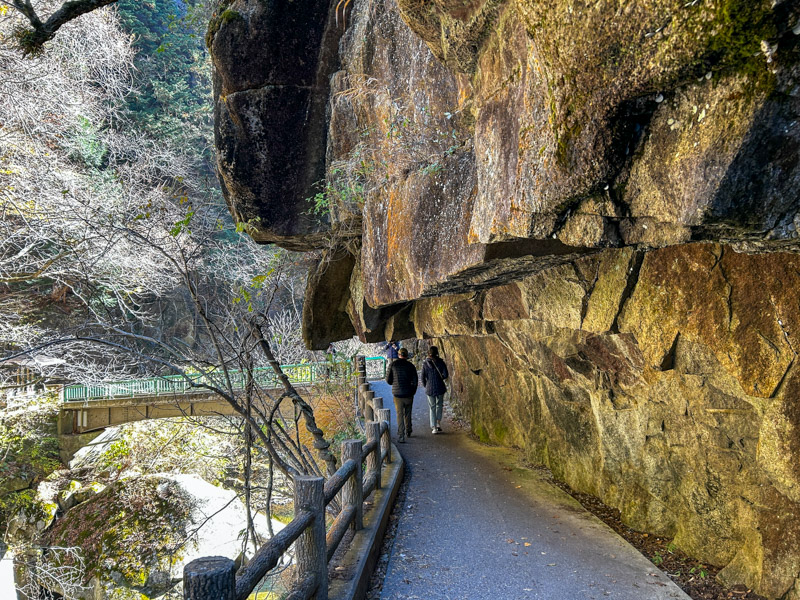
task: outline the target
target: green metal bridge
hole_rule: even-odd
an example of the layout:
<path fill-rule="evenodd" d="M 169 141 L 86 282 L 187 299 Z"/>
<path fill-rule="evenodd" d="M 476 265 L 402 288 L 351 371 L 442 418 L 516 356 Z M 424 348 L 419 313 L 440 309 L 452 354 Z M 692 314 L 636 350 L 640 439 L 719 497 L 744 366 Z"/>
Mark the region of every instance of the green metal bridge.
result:
<path fill-rule="evenodd" d="M 64 386 L 61 393 L 62 403 L 85 403 L 93 401 L 146 397 L 195 395 L 208 393 L 206 386 L 227 387 L 225 371 L 217 370 L 210 373 L 184 375 L 171 375 L 87 385 L 72 385 Z M 293 385 L 313 384 L 320 381 L 343 380 L 351 376 L 354 370 L 351 360 L 283 365 L 280 367 Z M 253 370 L 254 382 L 262 388 L 273 389 L 282 387 L 272 367 L 260 367 Z M 386 377 L 386 359 L 382 357 L 366 357 L 367 377 L 371 379 Z M 239 370 L 228 370 L 227 375 L 234 389 L 244 389 L 247 381 L 247 372 Z"/>

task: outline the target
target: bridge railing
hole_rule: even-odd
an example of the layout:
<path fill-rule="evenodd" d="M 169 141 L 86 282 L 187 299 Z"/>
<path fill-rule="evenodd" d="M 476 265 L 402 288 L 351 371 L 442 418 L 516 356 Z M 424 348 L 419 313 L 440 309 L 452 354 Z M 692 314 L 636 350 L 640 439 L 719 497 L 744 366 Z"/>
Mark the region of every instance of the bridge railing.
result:
<path fill-rule="evenodd" d="M 224 371 L 219 370 L 206 374 L 190 374 L 188 378 L 181 375 L 173 375 L 89 385 L 67 385 L 62 390 L 62 401 L 66 403 L 92 400 L 118 398 L 132 398 L 138 396 L 179 395 L 196 392 L 199 385 L 210 384 L 227 387 Z M 346 380 L 354 374 L 352 360 L 280 365 L 292 384 L 310 384 L 323 380 Z M 280 382 L 271 367 L 258 367 L 253 370 L 254 381 L 260 386 L 269 388 L 280 387 Z M 371 379 L 384 377 L 386 370 L 386 359 L 382 357 L 367 357 L 365 361 L 367 377 Z M 227 370 L 233 389 L 243 389 L 247 383 L 248 372 L 241 370 Z"/>
<path fill-rule="evenodd" d="M 364 525 L 364 501 L 373 491 L 382 487 L 381 476 L 382 466 L 393 462 L 390 434 L 390 410 L 384 409 L 377 411 L 378 421 L 368 421 L 365 425 L 367 442 L 360 440 L 345 440 L 342 444 L 342 466 L 326 481 L 321 477 L 301 475 L 295 476 L 294 519 L 257 551 L 253 558 L 237 572 L 234 561 L 224 557 L 207 557 L 194 560 L 184 567 L 184 600 L 245 600 L 279 562 L 282 556 L 294 543 L 295 547 L 295 581 L 293 589 L 286 595 L 287 600 L 328 600 L 328 564 L 349 529 L 360 530 Z M 337 495 L 342 509 L 326 529 L 326 507 Z M 358 376 L 366 378 L 366 365 L 362 361 L 358 366 Z"/>

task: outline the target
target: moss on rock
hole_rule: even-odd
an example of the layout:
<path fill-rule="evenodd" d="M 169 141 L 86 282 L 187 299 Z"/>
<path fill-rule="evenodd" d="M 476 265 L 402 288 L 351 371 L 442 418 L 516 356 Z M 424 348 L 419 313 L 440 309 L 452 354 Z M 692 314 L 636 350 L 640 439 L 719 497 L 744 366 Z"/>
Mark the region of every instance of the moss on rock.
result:
<path fill-rule="evenodd" d="M 129 588 L 142 588 L 146 585 L 151 571 L 166 569 L 180 557 L 184 545 L 191 541 L 188 528 L 192 507 L 188 498 L 176 482 L 155 476 L 125 479 L 114 483 L 92 498 L 70 510 L 54 526 L 49 535 L 51 545 L 82 548 L 87 576 L 96 576 L 105 582 L 112 581 Z"/>

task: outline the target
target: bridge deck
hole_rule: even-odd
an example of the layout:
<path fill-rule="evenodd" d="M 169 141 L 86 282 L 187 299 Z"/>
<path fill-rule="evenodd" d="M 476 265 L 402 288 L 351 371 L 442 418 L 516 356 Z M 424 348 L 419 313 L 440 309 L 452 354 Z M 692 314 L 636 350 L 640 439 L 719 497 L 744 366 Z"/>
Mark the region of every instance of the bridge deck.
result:
<path fill-rule="evenodd" d="M 76 434 L 102 429 L 106 427 L 148 419 L 184 416 L 224 416 L 237 414 L 235 410 L 223 399 L 206 388 L 191 385 L 223 378 L 220 373 L 211 373 L 203 376 L 194 374 L 192 383 L 185 377 L 176 375 L 144 379 L 122 381 L 93 385 L 72 385 L 63 387 L 59 419 L 59 433 L 63 435 Z M 322 381 L 347 380 L 352 373 L 352 364 L 348 361 L 282 365 L 282 369 L 295 387 L 302 388 Z M 256 381 L 263 391 L 280 393 L 283 389 L 271 368 L 261 368 L 255 370 Z M 381 379 L 385 374 L 386 359 L 382 357 L 367 357 L 368 374 Z M 244 389 L 246 380 L 244 372 L 229 371 L 228 375 L 236 391 Z"/>

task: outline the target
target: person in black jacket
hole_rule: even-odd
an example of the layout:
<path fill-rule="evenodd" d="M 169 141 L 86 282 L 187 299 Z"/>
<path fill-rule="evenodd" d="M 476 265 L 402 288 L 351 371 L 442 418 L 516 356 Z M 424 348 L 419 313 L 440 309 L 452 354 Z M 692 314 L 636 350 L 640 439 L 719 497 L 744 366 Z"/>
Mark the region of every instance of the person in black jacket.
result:
<path fill-rule="evenodd" d="M 386 382 L 392 386 L 392 390 L 398 423 L 397 436 L 400 443 L 405 442 L 405 437 L 412 435 L 412 426 L 411 417 L 414 395 L 418 386 L 418 376 L 415 367 L 408 360 L 408 350 L 401 347 L 398 353 L 398 359 L 392 362 L 387 372 Z"/>
<path fill-rule="evenodd" d="M 449 375 L 445 362 L 439 356 L 438 348 L 435 346 L 431 346 L 428 351 L 428 355 L 422 366 L 422 383 L 426 390 L 426 394 L 428 398 L 431 430 L 432 434 L 436 434 L 442 432 L 441 423 L 444 395 L 447 390 L 446 382 Z"/>

